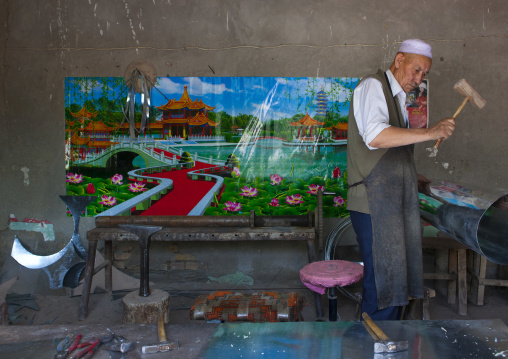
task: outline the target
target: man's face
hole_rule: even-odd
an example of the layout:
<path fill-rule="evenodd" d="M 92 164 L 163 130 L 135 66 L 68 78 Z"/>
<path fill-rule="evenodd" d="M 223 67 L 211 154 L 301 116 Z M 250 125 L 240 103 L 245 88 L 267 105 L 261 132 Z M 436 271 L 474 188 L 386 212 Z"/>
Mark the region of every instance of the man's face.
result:
<path fill-rule="evenodd" d="M 420 84 L 425 78 L 429 71 L 433 61 L 427 57 L 422 55 L 399 53 L 395 58 L 393 75 L 399 83 L 404 91 L 404 92 L 408 93 L 420 85 Z"/>

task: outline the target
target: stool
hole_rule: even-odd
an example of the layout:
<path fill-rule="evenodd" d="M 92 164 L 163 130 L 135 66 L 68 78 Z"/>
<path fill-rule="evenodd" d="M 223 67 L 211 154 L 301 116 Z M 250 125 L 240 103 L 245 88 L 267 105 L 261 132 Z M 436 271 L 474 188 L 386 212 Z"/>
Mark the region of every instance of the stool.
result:
<path fill-rule="evenodd" d="M 300 270 L 300 278 L 303 284 L 309 289 L 323 295 L 328 287 L 330 289 L 329 302 L 329 321 L 337 321 L 337 297 L 335 293 L 335 287 L 342 287 L 353 284 L 359 281 L 363 278 L 363 266 L 358 263 L 341 260 L 327 260 L 310 263 Z"/>

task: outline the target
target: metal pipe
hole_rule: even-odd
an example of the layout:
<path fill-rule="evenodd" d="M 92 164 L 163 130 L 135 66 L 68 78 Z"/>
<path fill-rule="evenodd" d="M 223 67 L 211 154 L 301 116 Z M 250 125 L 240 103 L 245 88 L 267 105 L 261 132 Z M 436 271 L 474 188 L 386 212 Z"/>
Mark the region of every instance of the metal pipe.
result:
<path fill-rule="evenodd" d="M 100 216 L 95 218 L 95 224 L 97 228 L 106 228 L 117 227 L 121 224 L 140 225 L 146 225 L 168 227 L 250 227 L 252 219 L 251 216 L 241 215 L 243 216 Z M 280 216 L 254 216 L 254 221 L 253 226 L 258 227 L 296 226 L 309 226 L 309 217 L 306 215 L 282 215 Z"/>
<path fill-rule="evenodd" d="M 423 181 L 419 180 L 419 200 L 421 217 L 435 227 L 494 263 L 508 265 L 508 190 L 494 189 L 483 189 L 477 185 L 473 186 L 453 183 L 442 180 Z"/>
<path fill-rule="evenodd" d="M 116 227 L 120 224 L 143 225 L 170 227 L 248 227 L 250 222 L 250 216 L 100 216 L 96 218 L 95 223 L 97 228 L 101 228 Z"/>

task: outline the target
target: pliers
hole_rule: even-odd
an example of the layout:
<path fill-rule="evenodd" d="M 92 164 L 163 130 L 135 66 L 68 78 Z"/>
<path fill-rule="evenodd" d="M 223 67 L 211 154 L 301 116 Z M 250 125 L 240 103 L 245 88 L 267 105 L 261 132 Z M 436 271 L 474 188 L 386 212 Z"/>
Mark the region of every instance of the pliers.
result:
<path fill-rule="evenodd" d="M 100 339 L 96 338 L 84 343 L 80 343 L 82 336 L 80 333 L 75 339 L 72 345 L 70 346 L 61 353 L 57 354 L 54 359 L 64 359 L 76 349 L 85 348 L 85 349 L 75 354 L 71 355 L 69 359 L 78 359 L 82 358 L 86 355 L 91 352 L 90 357 L 93 355 L 94 349 L 98 346 L 101 341 Z"/>

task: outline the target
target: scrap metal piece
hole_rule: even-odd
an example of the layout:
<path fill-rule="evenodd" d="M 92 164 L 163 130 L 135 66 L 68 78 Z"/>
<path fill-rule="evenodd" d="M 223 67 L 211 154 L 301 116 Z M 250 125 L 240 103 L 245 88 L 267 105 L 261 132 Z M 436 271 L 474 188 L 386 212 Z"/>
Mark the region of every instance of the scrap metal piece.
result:
<path fill-rule="evenodd" d="M 46 256 L 38 256 L 28 251 L 21 243 L 17 237 L 15 237 L 12 248 L 11 255 L 20 265 L 30 269 L 42 269 L 48 275 L 50 288 L 54 289 L 61 288 L 63 285 L 64 279 L 69 269 L 78 264 L 83 263 L 81 258 L 78 254 L 74 245 L 71 240 L 61 251 L 54 254 Z"/>
<path fill-rule="evenodd" d="M 76 248 L 78 254 L 82 259 L 86 261 L 87 255 L 87 251 L 83 246 L 80 239 L 79 230 L 79 223 L 82 212 L 86 209 L 87 205 L 97 198 L 97 196 L 77 196 L 61 195 L 60 197 L 69 209 L 72 215 L 74 223 L 74 229 L 71 241 Z"/>
<path fill-rule="evenodd" d="M 82 213 L 88 204 L 96 198 L 96 196 L 60 196 L 71 212 L 74 222 L 74 229 L 72 237 L 68 244 L 61 250 L 54 254 L 46 256 L 39 256 L 32 253 L 25 249 L 17 237 L 15 237 L 11 253 L 11 255 L 18 263 L 27 268 L 32 269 L 42 269 L 48 275 L 50 288 L 55 289 L 64 286 L 71 288 L 76 288 L 79 284 L 79 278 L 86 264 L 87 252 L 81 242 L 79 234 L 79 221 Z"/>
<path fill-rule="evenodd" d="M 504 265 L 508 265 L 508 241 L 506 241 L 506 233 L 508 233 L 508 189 L 482 188 L 482 185 L 470 185 L 453 183 L 439 179 L 429 180 L 419 177 L 420 217 L 438 229 L 494 263 Z"/>

